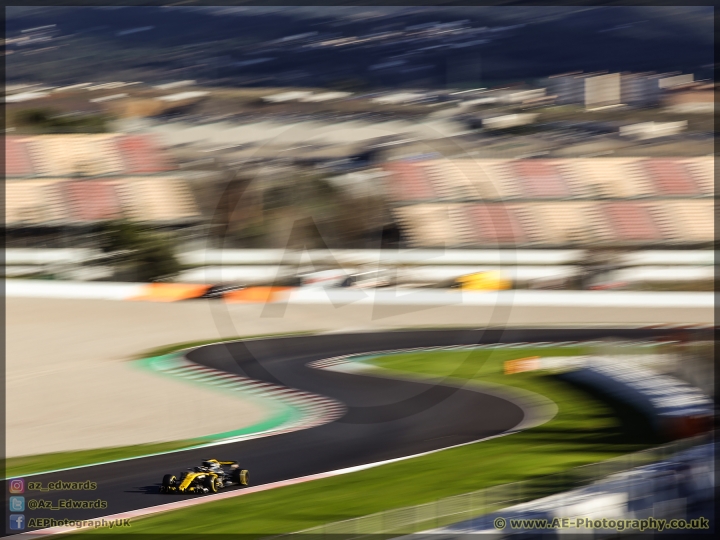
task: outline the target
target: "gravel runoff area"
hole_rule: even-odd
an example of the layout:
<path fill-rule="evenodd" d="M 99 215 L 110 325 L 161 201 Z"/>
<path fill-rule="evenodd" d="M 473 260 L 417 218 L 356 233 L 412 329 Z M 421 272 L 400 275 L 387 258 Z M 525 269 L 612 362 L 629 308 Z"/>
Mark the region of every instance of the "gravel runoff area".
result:
<path fill-rule="evenodd" d="M 214 391 L 137 370 L 128 360 L 152 348 L 175 343 L 262 334 L 313 331 L 357 331 L 423 326 L 510 326 L 651 324 L 661 322 L 662 308 L 605 309 L 529 307 L 520 309 L 461 306 L 449 306 L 295 305 L 230 304 L 209 300 L 163 303 L 27 298 L 6 298 L 7 360 L 7 457 L 187 439 L 249 426 L 265 420 L 272 412 L 259 402 L 218 394 Z M 712 309 L 672 310 L 672 318 L 695 322 L 712 321 Z"/>

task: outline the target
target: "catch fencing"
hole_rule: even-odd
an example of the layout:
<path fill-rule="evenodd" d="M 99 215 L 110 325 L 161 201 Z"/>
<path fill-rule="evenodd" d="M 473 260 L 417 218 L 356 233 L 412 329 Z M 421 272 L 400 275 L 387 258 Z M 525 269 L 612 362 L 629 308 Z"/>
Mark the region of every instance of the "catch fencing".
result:
<path fill-rule="evenodd" d="M 700 444 L 708 442 L 708 435 L 689 438 L 657 447 L 574 468 L 554 474 L 513 483 L 499 485 L 468 493 L 453 496 L 414 506 L 394 509 L 360 517 L 327 524 L 271 538 L 284 538 L 301 536 L 303 540 L 331 536 L 337 539 L 360 539 L 374 535 L 398 536 L 435 529 L 488 514 L 515 505 L 553 495 L 561 494 L 606 478 L 611 475 L 665 460 L 678 453 Z"/>

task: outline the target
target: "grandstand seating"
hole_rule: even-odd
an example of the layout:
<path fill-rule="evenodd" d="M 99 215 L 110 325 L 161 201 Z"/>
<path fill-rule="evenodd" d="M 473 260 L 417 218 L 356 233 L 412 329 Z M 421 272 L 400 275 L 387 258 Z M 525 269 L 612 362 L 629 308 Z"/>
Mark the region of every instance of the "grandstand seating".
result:
<path fill-rule="evenodd" d="M 148 174 L 166 172 L 173 169 L 172 165 L 165 155 L 161 152 L 159 146 L 152 137 L 141 135 L 120 135 L 117 140 L 117 145 L 124 164 L 124 171 L 128 174 Z"/>
<path fill-rule="evenodd" d="M 464 175 L 463 171 L 457 167 L 455 162 L 451 160 L 434 160 L 426 162 L 425 171 L 427 176 L 431 181 L 438 196 L 442 199 L 454 200 L 465 199 L 478 199 L 481 195 L 477 188 L 468 177 Z"/>
<path fill-rule="evenodd" d="M 697 196 L 701 194 L 700 188 L 693 177 L 692 171 L 688 168 L 687 164 L 679 160 L 667 159 L 648 159 L 644 161 L 644 165 L 654 183 L 655 193 L 660 196 Z"/>
<path fill-rule="evenodd" d="M 170 160 L 152 137 L 142 135 L 94 134 L 65 134 L 61 135 L 6 136 L 6 175 L 12 177 L 63 177 L 120 175 L 125 174 L 153 174 L 174 170 Z"/>
<path fill-rule="evenodd" d="M 63 135 L 6 136 L 6 173 L 11 179 L 7 180 L 6 225 L 13 227 L 90 223 L 110 219 L 127 218 L 150 222 L 174 223 L 197 219 L 199 215 L 193 196 L 184 180 L 160 175 L 151 177 L 145 175 L 166 172 L 173 169 L 170 161 L 152 138 L 139 135 L 101 134 L 67 134 Z"/>
<path fill-rule="evenodd" d="M 120 199 L 115 186 L 110 181 L 80 180 L 63 182 L 59 185 L 73 220 L 83 222 L 87 221 L 91 222 L 110 219 L 119 219 L 123 217 L 123 211 Z"/>
<path fill-rule="evenodd" d="M 45 205 L 42 199 L 42 194 L 38 192 L 37 186 L 30 182 L 15 181 L 9 180 L 6 183 L 6 223 L 10 225 L 25 223 L 37 224 L 40 220 L 41 210 Z"/>
<path fill-rule="evenodd" d="M 648 204 L 630 201 L 615 201 L 601 204 L 601 209 L 606 219 L 607 230 L 612 231 L 612 235 L 605 239 L 620 243 L 629 242 L 658 242 L 666 238 Z"/>
<path fill-rule="evenodd" d="M 495 194 L 495 199 L 507 200 L 520 198 L 524 195 L 521 187 L 517 181 L 512 168 L 508 166 L 508 160 L 503 159 L 487 160 L 484 159 L 477 162 L 480 168 L 484 172 L 483 176 L 488 180 L 491 193 Z"/>
<path fill-rule="evenodd" d="M 197 218 L 199 214 L 192 195 L 187 185 L 183 180 L 176 178 L 166 178 L 136 177 L 113 181 L 119 198 L 128 218 L 139 221 L 154 222 L 181 222 Z"/>
<path fill-rule="evenodd" d="M 575 182 L 582 196 L 599 199 L 604 198 L 631 198 L 646 197 L 653 194 L 653 184 L 644 172 L 641 166 L 641 160 L 634 158 L 604 158 L 598 159 L 586 158 L 566 160 L 566 167 L 573 169 Z"/>
<path fill-rule="evenodd" d="M 20 137 L 8 135 L 5 139 L 5 168 L 6 176 L 10 177 L 23 176 L 33 176 L 35 172 L 26 139 Z"/>
<path fill-rule="evenodd" d="M 486 204 L 482 203 L 462 205 L 475 240 L 476 245 L 496 245 L 503 244 L 507 245 L 528 243 L 529 239 L 523 228 L 515 207 L 501 203 Z"/>
<path fill-rule="evenodd" d="M 683 160 L 698 185 L 702 194 L 706 196 L 714 196 L 715 173 L 714 168 L 714 156 L 707 156 L 703 157 Z"/>
<path fill-rule="evenodd" d="M 385 169 L 392 174 L 388 176 L 387 183 L 391 197 L 396 201 L 469 200 L 504 200 L 543 199 L 566 200 L 575 198 L 594 199 L 623 199 L 661 197 L 695 197 L 713 195 L 714 165 L 711 160 L 703 158 L 670 159 L 618 158 L 573 158 L 569 159 L 496 160 L 446 159 L 412 162 L 401 161 L 388 164 Z"/>
<path fill-rule="evenodd" d="M 477 242 L 477 237 L 474 226 L 468 218 L 467 214 L 464 209 L 466 204 L 455 204 L 447 204 L 448 218 L 452 227 L 457 235 L 456 246 L 461 247 L 473 247 Z"/>
<path fill-rule="evenodd" d="M 419 204 L 395 208 L 395 215 L 402 228 L 408 232 L 409 242 L 411 247 L 425 246 L 440 247 L 458 246 L 462 241 L 457 233 L 451 220 L 448 206 L 440 204 Z"/>
<path fill-rule="evenodd" d="M 386 163 L 384 181 L 389 198 L 395 203 L 393 211 L 411 246 L 477 247 L 482 246 L 577 246 L 598 243 L 664 244 L 710 242 L 714 234 L 714 157 L 676 158 L 460 159 L 399 160 Z M 101 134 L 89 135 L 6 136 L 6 223 L 13 227 L 84 223 L 121 217 L 153 223 L 186 223 L 200 217 L 194 198 L 184 179 L 174 177 L 172 164 L 153 138 L 143 135 Z"/>
<path fill-rule="evenodd" d="M 96 176 L 122 173 L 122 163 L 113 144 L 114 135 L 84 135 L 46 135 L 34 136 L 27 139 L 37 175 L 49 177 L 76 176 Z"/>
<path fill-rule="evenodd" d="M 651 202 L 647 204 L 648 211 L 661 234 L 664 240 L 673 244 L 679 241 L 682 235 L 682 230 L 675 217 L 669 209 L 665 201 L 661 202 Z"/>
<path fill-rule="evenodd" d="M 197 218 L 199 214 L 190 190 L 183 180 L 175 178 L 136 178 L 97 180 L 40 179 L 6 180 L 6 224 L 11 227 L 26 226 L 72 224 L 126 218 L 154 223 L 186 222 Z"/>
<path fill-rule="evenodd" d="M 521 203 L 511 204 L 514 214 L 526 237 L 528 245 L 542 245 L 547 243 L 547 235 L 544 224 L 533 210 L 533 204 Z"/>
<path fill-rule="evenodd" d="M 523 205 L 523 210 L 534 217 L 534 232 L 533 236 L 538 243 L 557 245 L 590 243 L 599 240 L 598 225 L 598 219 L 596 213 L 595 203 L 573 201 L 566 202 L 530 203 Z"/>
<path fill-rule="evenodd" d="M 386 166 L 391 198 L 398 202 L 422 203 L 421 208 L 405 205 L 396 212 L 413 245 L 455 245 L 468 247 L 486 245 L 587 245 L 595 242 L 624 244 L 702 242 L 712 239 L 712 201 L 706 200 L 714 194 L 714 163 L 712 157 L 695 158 L 593 158 L 509 160 L 505 159 L 436 159 L 424 161 L 390 163 Z M 692 221 L 692 208 L 704 216 Z M 692 202 L 703 203 L 692 207 Z"/>
<path fill-rule="evenodd" d="M 471 186 L 470 191 L 476 199 L 487 199 L 489 200 L 502 198 L 489 176 L 480 162 L 472 159 L 457 159 L 450 161 L 452 168 L 456 170 L 458 175 L 462 175 L 463 179 Z"/>
<path fill-rule="evenodd" d="M 538 246 L 585 245 L 599 242 L 608 243 L 653 243 L 665 241 L 698 242 L 712 240 L 712 201 L 686 201 L 671 203 L 679 206 L 671 208 L 663 203 L 643 203 L 628 201 L 604 203 L 573 201 L 567 202 L 495 204 L 473 203 L 446 205 L 422 205 L 424 210 L 404 222 L 409 227 L 414 227 L 414 245 L 430 245 L 424 235 L 442 238 L 444 245 L 479 246 L 514 245 Z M 693 222 L 693 208 L 704 217 Z M 411 215 L 413 206 L 403 207 L 404 216 Z M 432 206 L 443 213 L 440 218 L 430 210 Z M 443 228 L 453 232 L 444 234 L 437 230 Z M 679 230 L 678 218 L 683 224 Z M 436 223 L 425 223 L 429 219 Z"/>
<path fill-rule="evenodd" d="M 7 180 L 5 185 L 6 193 L 6 215 L 5 224 L 11 226 L 22 226 L 55 225 L 67 222 L 67 214 L 60 194 L 57 188 L 58 181 L 52 180 Z"/>
<path fill-rule="evenodd" d="M 425 173 L 424 167 L 417 163 L 402 161 L 388 164 L 385 169 L 394 174 L 386 177 L 386 180 L 389 191 L 396 200 L 431 200 L 439 198 Z"/>
<path fill-rule="evenodd" d="M 572 192 L 563 177 L 563 173 L 556 163 L 550 160 L 535 160 L 528 159 L 509 162 L 507 166 L 512 170 L 513 175 L 521 187 L 525 198 L 568 198 L 572 196 Z"/>
<path fill-rule="evenodd" d="M 713 200 L 687 200 L 685 201 L 668 201 L 662 204 L 661 209 L 666 213 L 667 219 L 674 225 L 676 232 L 675 237 L 676 241 L 685 243 L 706 242 L 714 242 L 715 209 Z"/>

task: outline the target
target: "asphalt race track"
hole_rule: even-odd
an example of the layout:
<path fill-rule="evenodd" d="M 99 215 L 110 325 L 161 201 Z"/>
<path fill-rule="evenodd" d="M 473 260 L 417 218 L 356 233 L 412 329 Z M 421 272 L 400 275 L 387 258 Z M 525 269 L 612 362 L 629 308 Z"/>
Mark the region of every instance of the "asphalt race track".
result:
<path fill-rule="evenodd" d="M 98 483 L 94 491 L 50 492 L 25 491 L 25 497 L 56 502 L 68 498 L 107 501 L 107 508 L 76 510 L 25 510 L 25 518 L 89 519 L 162 504 L 194 495 L 164 495 L 159 493 L 159 484 L 164 473 L 178 473 L 208 458 L 238 461 L 242 467 L 250 470 L 252 486 L 425 452 L 475 440 L 510 430 L 523 420 L 524 414 L 519 406 L 509 401 L 472 390 L 440 385 L 313 369 L 305 365 L 311 361 L 346 354 L 406 348 L 501 342 L 584 340 L 612 336 L 629 339 L 650 338 L 661 335 L 657 330 L 597 330 L 422 330 L 381 333 L 337 334 L 267 339 L 208 346 L 193 351 L 187 356 L 190 360 L 214 368 L 327 396 L 344 403 L 349 411 L 337 421 L 310 429 L 224 445 L 28 477 L 25 482 L 77 481 Z M 228 430 L 233 428 L 233 418 L 228 418 Z M 167 396 L 180 401 L 183 396 Z"/>

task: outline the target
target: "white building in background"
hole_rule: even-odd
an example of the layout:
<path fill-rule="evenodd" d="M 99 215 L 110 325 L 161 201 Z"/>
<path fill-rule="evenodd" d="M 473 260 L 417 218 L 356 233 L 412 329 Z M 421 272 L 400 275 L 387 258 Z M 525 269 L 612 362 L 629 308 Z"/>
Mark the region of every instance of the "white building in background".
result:
<path fill-rule="evenodd" d="M 651 74 L 641 73 L 629 73 L 621 75 L 621 99 L 622 103 L 633 106 L 649 106 L 657 104 L 660 99 L 660 95 L 659 76 Z"/>
<path fill-rule="evenodd" d="M 92 99 L 88 100 L 93 103 L 98 103 L 103 102 L 110 101 L 123 98 L 128 97 L 128 93 L 119 93 L 117 94 L 109 95 L 97 98 Z"/>
<path fill-rule="evenodd" d="M 183 80 L 179 81 L 157 85 L 155 85 L 154 88 L 160 90 L 166 90 L 188 86 L 192 86 L 196 84 L 196 80 Z"/>
<path fill-rule="evenodd" d="M 334 92 L 325 92 L 317 94 L 312 94 L 298 99 L 302 102 L 320 102 L 329 101 L 347 98 L 353 95 L 352 93 L 348 92 L 341 92 L 338 91 Z"/>
<path fill-rule="evenodd" d="M 573 72 L 548 78 L 547 82 L 549 92 L 557 96 L 556 103 L 560 105 L 581 104 L 588 108 L 594 108 L 620 104 L 620 74 L 594 73 Z"/>
<path fill-rule="evenodd" d="M 687 121 L 681 121 L 677 122 L 647 122 L 628 125 L 620 127 L 620 136 L 632 137 L 639 140 L 649 139 L 666 136 L 674 135 L 679 133 L 687 128 Z"/>
<path fill-rule="evenodd" d="M 684 85 L 691 84 L 694 82 L 694 78 L 693 74 L 680 74 L 659 79 L 658 83 L 660 88 L 663 89 L 671 88 Z"/>
<path fill-rule="evenodd" d="M 640 73 L 634 74 L 631 73 L 622 75 L 621 83 L 622 87 L 622 103 L 634 106 L 648 106 L 657 105 L 661 100 L 664 91 L 681 86 L 694 83 L 694 76 L 691 74 L 670 74 Z"/>
<path fill-rule="evenodd" d="M 669 91 L 664 101 L 668 112 L 676 113 L 707 114 L 713 114 L 715 110 L 715 86 L 712 84 L 700 85 L 687 89 L 677 89 Z"/>
<path fill-rule="evenodd" d="M 4 102 L 8 103 L 28 101 L 46 97 L 50 94 L 47 92 L 33 91 L 31 92 L 23 92 L 15 94 L 9 95 L 4 98 Z"/>
<path fill-rule="evenodd" d="M 482 120 L 482 126 L 487 129 L 504 129 L 531 124 L 536 120 L 538 114 L 533 114 L 528 113 L 524 114 L 516 114 L 504 115 L 486 118 Z"/>
<path fill-rule="evenodd" d="M 584 85 L 583 78 L 586 76 L 579 72 L 575 72 L 565 74 L 552 76 L 548 78 L 547 83 L 548 89 L 550 93 L 557 96 L 556 104 L 560 105 L 577 104 L 583 102 L 583 93 Z"/>
<path fill-rule="evenodd" d="M 546 82 L 549 92 L 557 96 L 556 104 L 584 104 L 586 108 L 592 108 L 622 104 L 641 107 L 657 105 L 661 100 L 663 92 L 669 89 L 693 83 L 693 74 L 619 73 L 609 73 L 599 74 L 575 72 L 549 77 Z"/>
<path fill-rule="evenodd" d="M 17 93 L 24 90 L 26 92 L 34 88 L 36 88 L 41 85 L 36 83 L 34 84 L 16 84 L 6 85 L 5 90 L 7 94 Z"/>
<path fill-rule="evenodd" d="M 276 94 L 269 95 L 262 97 L 262 100 L 266 102 L 277 103 L 292 101 L 297 101 L 301 99 L 306 98 L 313 93 L 309 91 L 290 91 Z"/>
<path fill-rule="evenodd" d="M 162 96 L 155 98 L 162 101 L 172 102 L 179 101 L 189 99 L 194 99 L 202 97 L 209 95 L 209 92 L 205 91 L 186 91 Z"/>
<path fill-rule="evenodd" d="M 621 80 L 620 73 L 607 74 L 594 76 L 589 76 L 584 79 L 584 105 L 588 109 L 617 105 L 621 104 Z"/>
<path fill-rule="evenodd" d="M 428 99 L 428 95 L 424 93 L 404 92 L 394 93 L 372 98 L 371 102 L 382 104 L 406 104 L 419 102 Z"/>

